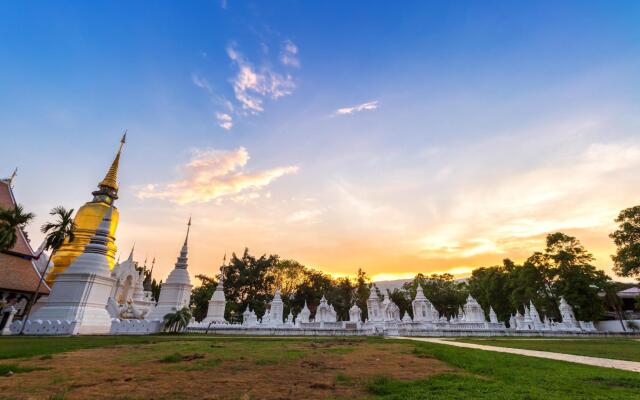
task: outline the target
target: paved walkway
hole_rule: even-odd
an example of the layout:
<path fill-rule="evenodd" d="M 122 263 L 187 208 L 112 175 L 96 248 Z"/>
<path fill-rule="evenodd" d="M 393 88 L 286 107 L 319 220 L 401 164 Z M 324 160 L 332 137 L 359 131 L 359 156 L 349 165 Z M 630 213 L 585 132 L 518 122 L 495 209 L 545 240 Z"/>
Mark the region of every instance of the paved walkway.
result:
<path fill-rule="evenodd" d="M 393 339 L 402 339 L 426 342 L 467 348 L 506 353 L 564 361 L 588 365 L 631 371 L 636 372 L 640 372 L 640 362 L 627 361 L 576 355 L 542 351 L 530 350 L 502 347 L 474 344 L 442 339 L 432 338 L 408 337 L 390 337 Z"/>

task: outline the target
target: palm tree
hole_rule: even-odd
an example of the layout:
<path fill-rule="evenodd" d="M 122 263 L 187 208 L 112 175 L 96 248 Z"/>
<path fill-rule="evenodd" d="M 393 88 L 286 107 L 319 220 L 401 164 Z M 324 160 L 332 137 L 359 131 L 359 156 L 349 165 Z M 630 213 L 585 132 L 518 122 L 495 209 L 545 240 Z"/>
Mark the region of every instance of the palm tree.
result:
<path fill-rule="evenodd" d="M 76 227 L 72 217 L 74 209 L 67 210 L 61 206 L 51 209 L 50 215 L 58 217 L 56 221 L 45 223 L 41 228 L 41 232 L 45 234 L 45 246 L 43 250 L 52 250 L 42 273 L 37 288 L 30 300 L 20 332 L 22 334 L 29 316 L 31 309 L 37 298 L 39 290 L 44 280 L 51 260 L 57 251 L 64 243 L 67 238 L 70 243 L 75 239 L 74 231 Z"/>
<path fill-rule="evenodd" d="M 33 213 L 24 213 L 24 208 L 20 205 L 16 205 L 12 208 L 4 209 L 0 207 L 0 251 L 5 251 L 11 249 L 16 244 L 17 238 L 17 229 L 23 229 L 25 225 L 33 219 L 34 215 Z"/>
<path fill-rule="evenodd" d="M 191 319 L 192 314 L 189 308 L 185 307 L 173 313 L 169 313 L 164 316 L 164 329 L 169 332 L 177 333 L 185 329 L 188 325 Z"/>

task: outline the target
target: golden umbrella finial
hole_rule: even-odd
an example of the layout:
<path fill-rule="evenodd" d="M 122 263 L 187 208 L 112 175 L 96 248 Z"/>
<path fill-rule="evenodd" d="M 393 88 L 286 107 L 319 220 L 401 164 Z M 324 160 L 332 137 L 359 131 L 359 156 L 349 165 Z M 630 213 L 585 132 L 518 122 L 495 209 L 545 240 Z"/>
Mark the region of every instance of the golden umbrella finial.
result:
<path fill-rule="evenodd" d="M 118 188 L 117 178 L 119 165 L 120 157 L 123 147 L 126 142 L 126 138 L 127 130 L 125 130 L 120 142 L 120 146 L 118 151 L 104 179 L 99 183 L 98 187 L 107 187 L 112 189 L 117 190 Z"/>

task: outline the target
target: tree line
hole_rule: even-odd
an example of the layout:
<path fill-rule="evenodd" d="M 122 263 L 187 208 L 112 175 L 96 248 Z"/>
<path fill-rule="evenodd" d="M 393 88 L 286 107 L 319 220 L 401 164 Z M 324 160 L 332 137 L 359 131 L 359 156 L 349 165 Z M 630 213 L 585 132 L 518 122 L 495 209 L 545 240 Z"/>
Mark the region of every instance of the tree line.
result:
<path fill-rule="evenodd" d="M 399 306 L 402 315 L 407 312 L 413 318 L 411 302 L 419 285 L 440 314 L 448 318 L 456 315 L 470 294 L 477 300 L 486 312 L 492 307 L 500 320 L 506 321 L 517 311 L 523 314 L 525 306 L 532 302 L 541 314 L 555 320 L 560 320 L 558 306 L 562 296 L 571 304 L 578 319 L 588 321 L 596 320 L 602 316 L 605 305 L 619 312 L 619 300 L 615 294 L 621 288 L 610 277 L 593 265 L 594 259 L 577 238 L 560 232 L 547 235 L 544 249 L 535 252 L 520 265 L 507 257 L 500 265 L 476 268 L 467 280 L 457 280 L 450 274 L 419 274 L 401 286 L 385 293 Z M 339 319 L 347 321 L 349 308 L 355 303 L 362 311 L 362 320 L 367 318 L 367 300 L 371 290 L 375 290 L 380 299 L 382 294 L 363 269 L 359 269 L 356 278 L 333 278 L 329 275 L 307 267 L 294 260 L 282 259 L 276 255 L 253 256 L 247 248 L 241 255 L 233 254 L 224 271 L 224 289 L 227 300 L 225 316 L 229 321 L 241 321 L 243 312 L 248 306 L 260 317 L 265 313 L 267 305 L 273 298 L 276 288 L 280 288 L 285 312 L 297 315 L 306 303 L 313 316 L 323 294 L 334 307 Z M 614 271 L 621 276 L 640 276 L 640 205 L 622 211 L 616 219 L 619 228 L 610 235 L 617 247 L 617 252 L 613 257 Z M 193 290 L 191 302 L 195 319 L 202 320 L 206 315 L 209 301 L 218 283 L 216 277 L 197 275 L 202 284 Z"/>

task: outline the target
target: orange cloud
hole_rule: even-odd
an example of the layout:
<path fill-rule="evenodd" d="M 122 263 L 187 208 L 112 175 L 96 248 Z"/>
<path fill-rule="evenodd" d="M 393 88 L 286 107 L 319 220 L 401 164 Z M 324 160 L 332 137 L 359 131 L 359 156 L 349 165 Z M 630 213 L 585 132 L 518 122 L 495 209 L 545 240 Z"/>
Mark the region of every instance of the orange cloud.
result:
<path fill-rule="evenodd" d="M 230 196 L 235 199 L 256 197 L 256 192 L 265 187 L 275 180 L 284 175 L 298 172 L 298 166 L 279 167 L 261 171 L 248 172 L 243 170 L 249 159 L 249 153 L 243 146 L 233 151 L 226 151 L 210 149 L 194 151 L 192 158 L 187 164 L 181 167 L 185 174 L 185 178 L 172 183 L 160 184 L 149 184 L 139 190 L 137 194 L 138 198 L 143 199 L 153 198 L 168 200 L 180 204 L 185 204 L 195 202 L 204 203 Z"/>

